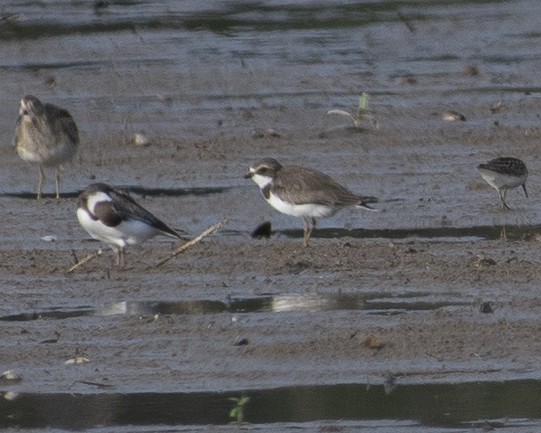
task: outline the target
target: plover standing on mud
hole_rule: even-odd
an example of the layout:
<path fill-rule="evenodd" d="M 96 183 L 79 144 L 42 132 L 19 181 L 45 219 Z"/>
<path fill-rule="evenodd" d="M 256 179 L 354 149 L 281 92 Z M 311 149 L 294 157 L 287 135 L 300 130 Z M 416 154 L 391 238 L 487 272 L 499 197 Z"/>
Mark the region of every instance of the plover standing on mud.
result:
<path fill-rule="evenodd" d="M 80 224 L 93 238 L 108 243 L 116 253 L 116 265 L 125 266 L 124 250 L 125 246 L 139 244 L 159 234 L 172 237 L 176 239 L 182 239 L 179 234 L 137 203 L 128 194 L 102 183 L 95 183 L 90 185 L 79 195 L 79 206 L 77 210 L 77 216 Z"/>
<path fill-rule="evenodd" d="M 485 181 L 499 192 L 502 209 L 511 209 L 506 202 L 506 195 L 508 190 L 522 186 L 526 197 L 528 197 L 526 186 L 526 182 L 528 175 L 528 170 L 524 162 L 519 159 L 511 157 L 499 157 L 488 162 L 488 163 L 478 165 L 478 170 Z"/>
<path fill-rule="evenodd" d="M 36 96 L 28 95 L 21 100 L 14 141 L 19 156 L 24 160 L 30 162 L 35 162 L 39 164 L 39 177 L 37 199 L 41 198 L 43 182 L 45 178 L 42 166 L 54 166 L 56 171 L 56 198 L 59 198 L 60 165 L 69 160 L 76 154 L 79 142 L 79 136 L 76 124 L 70 113 L 66 110 L 51 104 L 43 104 Z"/>
<path fill-rule="evenodd" d="M 373 210 L 367 203 L 375 203 L 379 200 L 374 197 L 357 195 L 347 189 L 322 172 L 296 165 L 284 166 L 274 159 L 267 158 L 257 162 L 250 167 L 250 172 L 244 178 L 251 178 L 260 188 L 265 200 L 279 212 L 297 217 L 302 218 L 304 223 L 304 247 L 308 246 L 310 236 L 319 219 L 332 216 L 341 209 L 352 206 Z"/>

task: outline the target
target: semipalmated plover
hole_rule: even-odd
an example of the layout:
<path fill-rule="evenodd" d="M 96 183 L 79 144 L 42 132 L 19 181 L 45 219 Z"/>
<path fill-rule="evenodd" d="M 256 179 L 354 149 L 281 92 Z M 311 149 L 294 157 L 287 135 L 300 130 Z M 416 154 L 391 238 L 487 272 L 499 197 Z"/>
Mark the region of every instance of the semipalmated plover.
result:
<path fill-rule="evenodd" d="M 116 253 L 116 264 L 123 267 L 125 263 L 124 254 L 124 246 L 139 244 L 158 234 L 169 236 L 178 239 L 182 239 L 179 234 L 137 203 L 128 194 L 103 183 L 95 183 L 88 186 L 79 196 L 79 206 L 77 210 L 77 216 L 80 224 L 93 238 L 108 243 Z"/>
<path fill-rule="evenodd" d="M 508 190 L 522 186 L 522 187 L 527 198 L 526 182 L 528 175 L 528 170 L 524 162 L 519 159 L 511 157 L 499 157 L 488 162 L 488 163 L 478 165 L 478 170 L 487 183 L 497 190 L 499 193 L 502 209 L 510 209 L 506 202 L 506 195 Z"/>
<path fill-rule="evenodd" d="M 252 178 L 259 187 L 266 201 L 277 210 L 285 214 L 301 218 L 304 222 L 304 247 L 308 246 L 310 236 L 319 219 L 332 216 L 341 209 L 352 206 L 373 210 L 367 203 L 377 203 L 377 198 L 369 196 L 361 196 L 353 193 L 322 172 L 296 165 L 284 166 L 274 159 L 267 158 L 259 161 L 250 167 L 250 172 L 244 178 Z"/>
<path fill-rule="evenodd" d="M 79 142 L 79 136 L 76 124 L 70 113 L 66 110 L 51 104 L 43 104 L 36 96 L 28 95 L 21 100 L 15 133 L 14 143 L 20 157 L 25 161 L 39 163 L 39 177 L 37 199 L 41 198 L 43 182 L 45 178 L 42 166 L 54 166 L 56 171 L 56 198 L 59 198 L 60 165 L 69 160 L 76 154 Z"/>

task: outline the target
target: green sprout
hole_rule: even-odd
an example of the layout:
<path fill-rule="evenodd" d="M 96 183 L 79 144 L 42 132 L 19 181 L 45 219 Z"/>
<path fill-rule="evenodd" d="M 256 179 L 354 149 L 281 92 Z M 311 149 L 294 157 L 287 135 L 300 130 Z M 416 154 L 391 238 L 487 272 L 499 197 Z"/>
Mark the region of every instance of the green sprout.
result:
<path fill-rule="evenodd" d="M 233 397 L 227 399 L 234 402 L 235 406 L 231 409 L 229 413 L 229 417 L 235 421 L 239 425 L 244 422 L 244 408 L 246 404 L 250 401 L 250 397 L 244 396 L 239 398 Z"/>
<path fill-rule="evenodd" d="M 336 114 L 348 117 L 353 121 L 355 128 L 362 128 L 363 124 L 367 121 L 369 121 L 371 126 L 380 127 L 376 119 L 375 121 L 375 116 L 370 112 L 368 108 L 369 96 L 365 91 L 359 97 L 359 103 L 357 111 L 355 115 L 343 110 L 339 109 L 333 109 L 328 111 L 327 114 Z"/>

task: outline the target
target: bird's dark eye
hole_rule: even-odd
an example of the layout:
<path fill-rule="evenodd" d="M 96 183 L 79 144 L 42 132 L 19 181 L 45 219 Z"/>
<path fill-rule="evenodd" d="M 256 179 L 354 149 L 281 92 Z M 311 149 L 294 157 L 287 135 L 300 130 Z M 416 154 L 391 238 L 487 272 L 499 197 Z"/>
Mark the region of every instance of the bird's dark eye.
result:
<path fill-rule="evenodd" d="M 22 114 L 24 115 L 28 115 L 29 114 L 27 110 L 24 110 Z"/>

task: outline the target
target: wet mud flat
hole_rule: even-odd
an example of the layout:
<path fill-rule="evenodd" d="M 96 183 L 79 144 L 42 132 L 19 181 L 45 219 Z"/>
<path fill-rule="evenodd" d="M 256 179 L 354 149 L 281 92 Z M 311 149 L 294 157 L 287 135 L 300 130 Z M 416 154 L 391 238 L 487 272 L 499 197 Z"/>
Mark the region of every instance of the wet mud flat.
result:
<path fill-rule="evenodd" d="M 82 149 L 80 158 L 64 168 L 65 197 L 35 201 L 26 165 L 10 177 L 2 197 L 4 212 L 1 282 L 6 302 L 0 306 L 3 368 L 20 374 L 21 382 L 2 382 L 2 427 L 32 429 L 93 429 L 106 428 L 163 431 L 178 425 L 193 429 L 230 429 L 232 398 L 248 397 L 243 420 L 264 430 L 279 431 L 283 428 L 355 430 L 360 428 L 404 431 L 497 427 L 505 431 L 530 431 L 541 417 L 531 402 L 537 400 L 540 314 L 539 209 L 535 201 L 512 191 L 507 198 L 514 211 L 501 212 L 496 191 L 489 188 L 475 171 L 475 164 L 515 142 L 515 154 L 529 161 L 531 191 L 538 190 L 537 160 L 534 156 L 536 129 L 490 127 L 479 129 L 463 124 L 429 124 L 405 146 L 400 146 L 406 121 L 381 130 L 357 130 L 331 121 L 316 129 L 283 129 L 280 136 L 254 136 L 249 129 L 198 140 L 160 137 L 149 147 L 135 147 L 127 140 L 95 140 Z M 172 226 L 194 236 L 226 216 L 229 222 L 222 230 L 161 267 L 154 266 L 177 247 L 166 238 L 156 238 L 137 248 L 128 248 L 126 269 L 116 269 L 110 249 L 72 274 L 65 273 L 77 261 L 101 246 L 88 238 L 75 219 L 78 194 L 85 184 L 97 179 L 126 187 L 140 203 Z M 315 231 L 309 248 L 302 248 L 301 221 L 278 214 L 263 201 L 256 185 L 243 178 L 251 161 L 262 155 L 272 155 L 285 162 L 295 162 L 310 148 L 306 164 L 327 172 L 354 190 L 379 196 L 378 213 L 347 210 L 326 221 Z M 252 239 L 249 233 L 265 219 L 274 227 L 270 240 Z M 2 155 L 14 165 L 22 163 L 6 148 Z M 270 125 L 265 119 L 250 122 L 257 129 Z M 287 113 L 278 115 L 277 124 L 287 125 Z M 388 107 L 386 117 L 398 114 Z M 475 154 L 469 150 L 474 135 Z"/>
<path fill-rule="evenodd" d="M 71 14 L 57 13 L 63 2 L 50 2 L 48 8 L 11 3 L 9 10 L 21 18 L 0 29 L 4 57 L 0 138 L 0 210 L 2 214 L 0 254 L 0 367 L 21 377 L 0 379 L 0 429 L 32 431 L 230 431 L 238 427 L 229 413 L 246 396 L 240 427 L 262 430 L 441 432 L 490 430 L 524 432 L 539 431 L 540 273 L 539 138 L 538 23 L 530 0 L 512 2 L 467 2 L 401 7 L 373 1 L 370 20 L 353 21 L 355 6 L 309 8 L 309 16 L 325 18 L 307 29 L 305 8 L 259 7 L 257 20 L 234 2 L 225 2 L 220 20 L 212 17 L 200 1 L 179 12 L 177 2 L 164 2 L 164 11 L 116 2 L 100 18 L 81 3 L 70 2 Z M 127 188 L 141 204 L 172 226 L 194 236 L 226 216 L 228 226 L 160 268 L 154 266 L 176 246 L 159 237 L 127 252 L 127 267 L 115 268 L 110 250 L 70 274 L 66 272 L 76 261 L 99 248 L 78 225 L 75 215 L 78 193 L 95 180 Z M 285 164 L 302 164 L 326 172 L 354 191 L 379 197 L 377 214 L 347 210 L 321 223 L 307 249 L 302 248 L 301 221 L 278 214 L 263 201 L 255 184 L 243 178 L 252 162 L 268 155 Z M 22 162 L 10 146 L 19 99 L 29 92 L 69 109 L 78 123 L 83 144 L 75 160 L 63 168 L 62 200 L 52 200 L 52 173 L 48 170 L 44 201 L 33 200 L 38 168 Z M 476 165 L 505 154 L 524 159 L 530 171 L 528 200 L 517 190 L 507 194 L 512 211 L 500 212 L 497 194 L 478 175 Z M 369 107 L 378 123 L 353 129 L 350 119 L 325 114 L 333 108 L 355 112 L 361 91 L 370 93 Z M 270 240 L 251 239 L 250 232 L 265 220 L 274 227 Z M 466 121 L 445 122 L 441 115 L 450 109 L 462 112 Z M 143 130 L 150 138 L 149 146 L 135 146 L 132 134 Z"/>
<path fill-rule="evenodd" d="M 199 140 L 158 137 L 151 147 L 135 147 L 128 140 L 90 141 L 78 160 L 64 169 L 65 198 L 35 201 L 26 165 L 10 177 L 1 199 L 4 210 L 1 286 L 6 300 L 0 307 L 3 368 L 21 375 L 21 382 L 3 381 L 1 407 L 3 428 L 46 429 L 94 429 L 105 428 L 167 431 L 171 427 L 230 429 L 232 398 L 249 397 L 243 420 L 271 432 L 294 426 L 309 430 L 373 428 L 406 431 L 493 427 L 528 432 L 541 416 L 531 402 L 537 401 L 540 315 L 539 210 L 535 200 L 513 192 L 507 197 L 514 211 L 501 212 L 496 192 L 483 183 L 474 166 L 514 142 L 516 155 L 530 161 L 530 191 L 538 190 L 535 129 L 477 128 L 462 124 L 427 125 L 407 146 L 400 146 L 406 121 L 381 130 L 360 131 L 331 122 L 318 129 L 283 129 L 279 137 L 256 137 L 247 130 Z M 127 267 L 115 269 L 110 249 L 72 274 L 65 273 L 77 260 L 99 248 L 78 225 L 75 215 L 78 191 L 97 178 L 128 188 L 140 203 L 172 226 L 194 236 L 226 216 L 230 222 L 220 231 L 159 268 L 154 265 L 176 247 L 166 238 L 157 238 L 127 252 Z M 309 248 L 302 248 L 301 221 L 280 215 L 264 202 L 256 185 L 242 178 L 251 162 L 263 153 L 293 164 L 307 151 L 311 149 L 306 164 L 327 172 L 354 190 L 379 196 L 378 213 L 345 211 L 326 221 L 315 231 Z M 251 239 L 250 232 L 265 219 L 273 222 L 270 240 Z M 21 164 L 8 148 L 2 155 L 14 165 Z M 267 120 L 250 122 L 257 129 L 268 125 Z M 287 114 L 279 114 L 277 124 L 285 125 Z M 470 152 L 472 136 L 477 149 Z M 398 114 L 389 107 L 386 115 Z"/>
<path fill-rule="evenodd" d="M 230 397 L 250 396 L 252 403 L 246 407 L 246 419 L 254 423 L 303 422 L 325 418 L 411 418 L 426 422 L 447 425 L 479 420 L 479 416 L 499 419 L 502 411 L 510 412 L 507 404 L 494 405 L 489 397 L 480 400 L 487 410 L 445 415 L 450 407 L 464 408 L 460 389 L 477 403 L 480 395 L 504 395 L 517 387 L 519 395 L 534 395 L 537 381 L 523 381 L 536 375 L 537 345 L 531 342 L 539 327 L 535 290 L 527 280 L 537 278 L 538 264 L 525 259 L 537 245 L 511 245 L 513 252 L 500 253 L 500 241 L 487 241 L 478 249 L 468 243 L 446 248 L 436 243 L 411 242 L 390 246 L 385 242 L 348 239 L 340 242 L 317 239 L 309 253 L 287 240 L 271 245 L 239 245 L 237 240 L 218 238 L 190 252 L 190 256 L 157 272 L 146 258 L 161 254 L 163 248 L 145 247 L 145 255 L 125 272 L 104 271 L 111 254 L 72 278 L 62 278 L 48 266 L 64 269 L 70 264 L 69 251 L 55 252 L 39 250 L 25 257 L 3 253 L 4 263 L 19 261 L 20 279 L 40 278 L 43 288 L 24 289 L 27 299 L 20 302 L 22 315 L 2 315 L 4 340 L 10 343 L 2 358 L 24 377 L 22 383 L 2 387 L 20 395 L 2 405 L 9 418 L 5 425 L 68 428 L 124 424 L 226 424 Z M 419 404 L 432 395 L 436 401 L 452 393 L 457 399 L 422 413 L 404 410 L 404 402 L 413 397 Z M 387 396 L 382 385 L 390 374 L 396 376 L 396 389 Z M 76 421 L 58 411 L 58 406 L 83 411 Z M 520 405 L 510 416 L 537 416 Z M 487 254 L 501 269 L 493 275 L 494 263 L 479 260 L 477 254 Z M 79 365 L 64 364 L 79 355 L 89 361 Z M 491 301 L 494 313 L 481 313 L 482 303 Z M 28 417 L 28 408 L 55 408 Z M 215 267 L 216 260 L 228 269 L 243 269 L 226 274 Z M 472 251 L 462 259 L 449 259 L 467 249 Z M 362 402 L 370 402 L 372 410 L 358 411 Z M 286 407 L 298 407 L 296 414 L 287 415 Z M 501 289 L 511 282 L 519 291 Z M 344 402 L 346 408 L 331 410 L 337 403 Z M 480 292 L 473 295 L 466 287 L 476 287 Z M 236 247 L 236 258 L 226 253 Z M 79 287 L 87 287 L 90 293 L 82 294 Z M 381 343 L 370 343 L 372 337 Z"/>
<path fill-rule="evenodd" d="M 64 273 L 75 260 L 99 245 L 77 239 L 43 243 L 37 248 L 2 248 L 2 286 L 9 291 L 9 303 L 3 306 L 0 317 L 4 347 L 1 364 L 18 373 L 23 381 L 2 383 L 3 427 L 77 429 L 137 425 L 142 431 L 159 425 L 227 426 L 233 398 L 249 397 L 244 420 L 278 432 L 282 423 L 309 429 L 339 428 L 344 431 L 375 427 L 410 432 L 422 426 L 480 428 L 492 425 L 510 431 L 528 431 L 540 415 L 537 405 L 540 347 L 537 336 L 541 326 L 538 284 L 541 274 L 537 252 L 540 244 L 533 236 L 526 240 L 422 238 L 389 239 L 346 236 L 328 238 L 315 236 L 308 250 L 301 246 L 301 230 L 278 232 L 268 241 L 253 241 L 245 234 L 224 231 L 157 269 L 154 264 L 173 248 L 169 241 L 150 241 L 137 251 L 129 251 L 127 269 L 114 269 L 110 250 L 72 274 Z"/>

